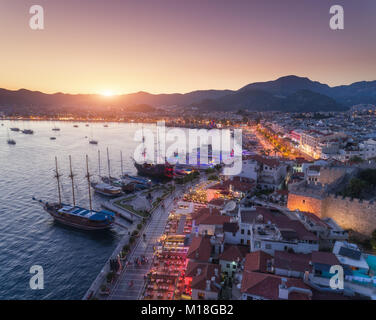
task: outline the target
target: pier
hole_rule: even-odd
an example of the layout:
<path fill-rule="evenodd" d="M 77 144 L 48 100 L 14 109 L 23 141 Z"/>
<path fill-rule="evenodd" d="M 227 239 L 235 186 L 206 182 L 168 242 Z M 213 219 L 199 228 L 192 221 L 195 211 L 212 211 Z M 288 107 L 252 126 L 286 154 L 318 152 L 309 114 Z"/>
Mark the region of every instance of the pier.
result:
<path fill-rule="evenodd" d="M 154 247 L 159 237 L 163 235 L 171 209 L 175 203 L 175 199 L 180 197 L 194 185 L 202 182 L 207 177 L 202 177 L 195 183 L 191 182 L 185 185 L 176 185 L 176 189 L 160 203 L 157 207 L 153 208 L 151 217 L 141 232 L 126 259 L 122 264 L 122 268 L 115 281 L 115 283 L 110 292 L 107 296 L 100 296 L 99 299 L 116 300 L 136 300 L 140 298 L 145 285 L 145 276 L 150 269 L 154 253 Z M 106 282 L 106 276 L 110 270 L 110 260 L 116 258 L 122 250 L 123 246 L 129 243 L 130 234 L 137 229 L 134 223 L 129 229 L 128 234 L 123 237 L 82 299 L 87 300 L 93 298 L 98 298 L 98 294 L 102 285 Z M 133 263 L 135 258 L 140 257 L 142 254 L 148 260 L 145 264 L 137 266 Z M 118 207 L 113 205 L 110 200 L 102 205 L 109 210 L 118 211 Z M 133 285 L 129 286 L 132 280 Z M 164 203 L 164 208 L 160 205 Z M 145 239 L 142 237 L 145 233 Z M 133 215 L 134 218 L 139 216 Z M 116 199 L 111 200 L 116 202 Z"/>

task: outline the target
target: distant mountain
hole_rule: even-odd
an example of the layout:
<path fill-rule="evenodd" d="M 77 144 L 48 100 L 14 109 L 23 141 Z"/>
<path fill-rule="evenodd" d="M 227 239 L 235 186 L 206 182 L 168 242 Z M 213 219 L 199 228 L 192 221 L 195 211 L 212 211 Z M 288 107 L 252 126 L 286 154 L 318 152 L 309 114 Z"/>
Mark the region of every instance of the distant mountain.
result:
<path fill-rule="evenodd" d="M 254 89 L 263 90 L 274 94 L 283 96 L 287 96 L 296 92 L 300 90 L 308 90 L 319 93 L 324 94 L 329 94 L 331 89 L 328 85 L 313 81 L 307 78 L 299 77 L 293 75 L 289 76 L 282 77 L 274 81 L 262 82 L 253 83 L 246 86 L 238 90 L 243 91 Z"/>
<path fill-rule="evenodd" d="M 193 106 L 205 110 L 220 110 L 245 109 L 257 111 L 266 111 L 270 110 L 292 112 L 338 111 L 347 109 L 355 104 L 376 104 L 376 81 L 368 82 L 359 82 L 349 85 L 331 87 L 325 84 L 302 77 L 292 75 L 279 78 L 273 81 L 252 83 L 241 88 L 237 91 L 229 95 L 216 99 L 204 100 L 199 103 L 194 103 Z"/>
<path fill-rule="evenodd" d="M 339 104 L 333 99 L 325 95 L 308 90 L 300 90 L 286 96 L 274 95 L 264 90 L 248 89 L 246 90 L 240 90 L 239 92 L 216 99 L 206 100 L 193 105 L 202 110 L 209 111 L 248 110 L 253 111 L 273 111 L 298 112 L 336 111 L 343 110 L 343 106 Z"/>
<path fill-rule="evenodd" d="M 251 83 L 235 91 L 229 90 L 201 90 L 183 94 L 178 93 L 170 94 L 153 94 L 145 92 L 140 92 L 117 96 L 107 99 L 99 95 L 91 94 L 66 94 L 62 93 L 50 94 L 22 89 L 15 91 L 0 89 L 0 111 L 20 113 L 30 112 L 37 113 L 81 112 L 83 114 L 105 109 L 109 112 L 115 108 L 137 111 L 137 106 L 144 106 L 143 112 L 151 112 L 156 108 L 169 106 L 188 107 L 196 107 L 200 110 L 207 111 L 213 111 L 220 110 L 224 111 L 244 109 L 259 111 L 273 110 L 280 111 L 297 111 L 301 112 L 314 111 L 327 111 L 344 110 L 356 104 L 376 104 L 376 81 L 366 81 L 334 87 L 302 77 L 290 75 L 272 81 Z"/>
<path fill-rule="evenodd" d="M 345 85 L 334 87 L 331 90 L 330 95 L 338 101 L 342 103 L 347 106 L 352 106 L 358 104 L 372 104 L 376 105 L 376 81 L 363 81 L 361 82 L 357 82 L 350 85 Z"/>

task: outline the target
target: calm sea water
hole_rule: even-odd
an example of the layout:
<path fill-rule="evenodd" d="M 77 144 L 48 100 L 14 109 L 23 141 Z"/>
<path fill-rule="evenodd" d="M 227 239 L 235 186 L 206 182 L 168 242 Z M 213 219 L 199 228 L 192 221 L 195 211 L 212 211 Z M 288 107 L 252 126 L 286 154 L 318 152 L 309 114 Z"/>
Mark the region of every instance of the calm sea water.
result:
<path fill-rule="evenodd" d="M 105 233 L 93 233 L 76 230 L 59 225 L 36 203 L 31 200 L 33 196 L 50 201 L 57 201 L 57 188 L 54 176 L 54 156 L 58 157 L 60 171 L 63 175 L 63 200 L 71 203 L 71 187 L 69 177 L 69 164 L 68 155 L 72 156 L 75 178 L 77 203 L 88 208 L 88 199 L 87 182 L 85 178 L 85 154 L 89 155 L 89 166 L 94 179 L 98 172 L 98 149 L 101 149 L 102 175 L 107 171 L 106 147 L 109 147 L 111 163 L 111 175 L 116 176 L 120 175 L 120 151 L 123 152 L 124 171 L 132 174 L 136 174 L 130 157 L 138 143 L 133 141 L 134 132 L 142 126 L 138 124 L 125 124 L 109 123 L 108 129 L 101 123 L 94 123 L 87 127 L 82 123 L 77 123 L 80 127 L 74 128 L 72 122 L 0 121 L 4 125 L 0 127 L 0 299 L 81 299 L 116 246 L 119 239 L 126 231 L 117 227 Z M 44 270 L 44 290 L 31 290 L 29 286 L 30 275 L 29 270 L 32 265 L 41 265 Z M 10 136 L 18 143 L 13 147 L 6 143 L 8 126 L 34 130 L 34 136 L 10 131 Z M 94 209 L 100 209 L 100 196 L 94 195 Z M 98 145 L 90 145 L 88 141 L 92 136 L 99 141 Z M 60 132 L 51 131 L 55 125 L 60 128 Z M 50 140 L 50 136 L 55 136 L 57 140 Z"/>

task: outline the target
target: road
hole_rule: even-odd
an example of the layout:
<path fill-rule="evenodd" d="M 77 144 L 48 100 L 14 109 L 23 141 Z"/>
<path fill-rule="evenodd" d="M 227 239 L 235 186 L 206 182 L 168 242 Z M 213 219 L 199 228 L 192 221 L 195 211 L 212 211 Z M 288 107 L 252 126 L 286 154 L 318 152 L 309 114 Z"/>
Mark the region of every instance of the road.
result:
<path fill-rule="evenodd" d="M 168 219 L 169 213 L 174 203 L 174 198 L 180 196 L 183 190 L 182 188 L 177 186 L 177 190 L 169 197 L 165 201 L 165 210 L 160 207 L 154 212 L 148 224 L 139 238 L 133 250 L 130 254 L 129 260 L 133 263 L 124 268 L 120 276 L 111 292 L 107 298 L 109 300 L 138 300 L 142 293 L 145 282 L 144 277 L 150 269 L 153 258 L 153 247 L 158 239 L 163 233 Z M 143 265 L 139 266 L 134 265 L 133 261 L 136 257 L 140 257 L 143 254 L 149 261 Z M 144 242 L 142 234 L 146 234 L 146 239 Z M 129 286 L 131 281 L 133 281 L 133 285 Z"/>

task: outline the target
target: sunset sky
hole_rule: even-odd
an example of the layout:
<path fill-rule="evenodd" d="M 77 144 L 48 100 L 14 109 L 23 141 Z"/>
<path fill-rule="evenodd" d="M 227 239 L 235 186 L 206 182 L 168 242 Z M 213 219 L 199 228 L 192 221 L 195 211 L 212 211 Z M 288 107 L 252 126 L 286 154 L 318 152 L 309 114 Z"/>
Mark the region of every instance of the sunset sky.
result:
<path fill-rule="evenodd" d="M 74 0 L 0 0 L 0 87 L 14 90 L 24 88 L 48 92 L 121 94 L 142 91 L 157 93 L 187 92 L 199 89 L 237 89 L 251 82 L 272 80 L 285 75 L 295 74 L 332 85 L 347 84 L 362 80 L 376 80 L 376 0 L 370 0 L 282 0 Z M 335 4 L 343 4 L 345 12 L 345 30 L 335 32 L 329 28 L 329 7 Z M 32 31 L 29 26 L 29 7 L 34 4 L 42 5 L 45 10 L 45 31 Z"/>

